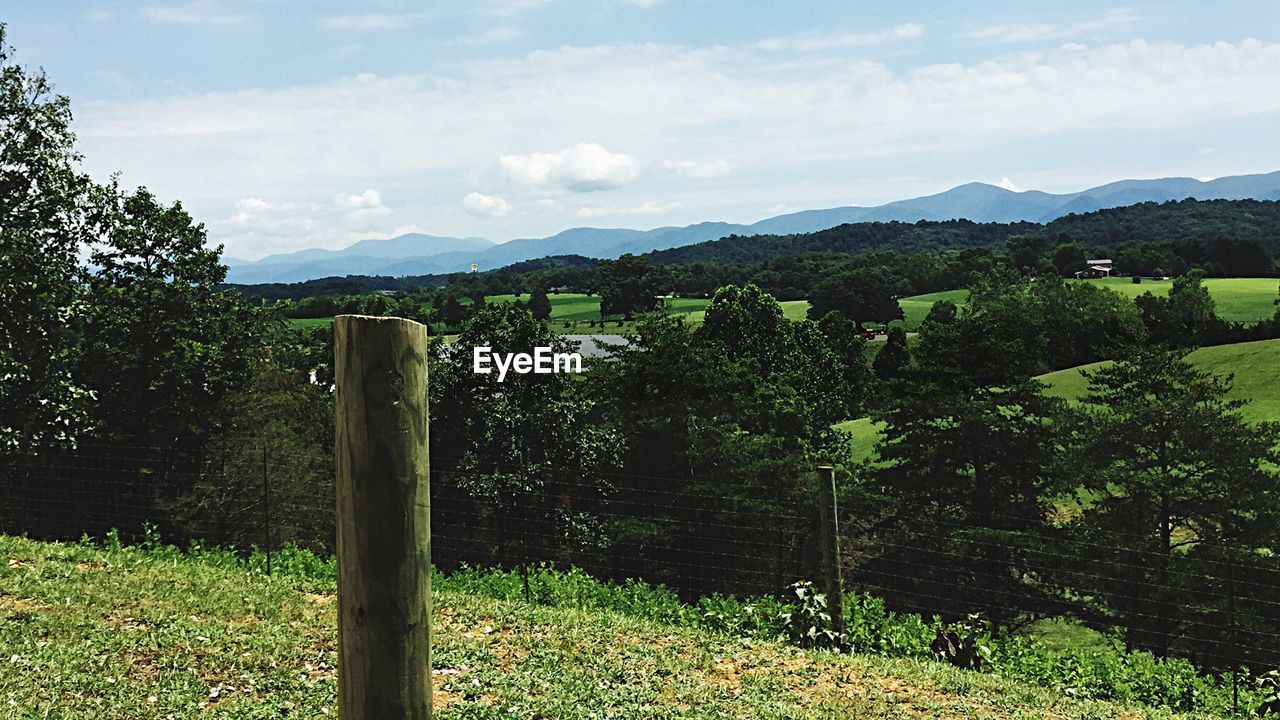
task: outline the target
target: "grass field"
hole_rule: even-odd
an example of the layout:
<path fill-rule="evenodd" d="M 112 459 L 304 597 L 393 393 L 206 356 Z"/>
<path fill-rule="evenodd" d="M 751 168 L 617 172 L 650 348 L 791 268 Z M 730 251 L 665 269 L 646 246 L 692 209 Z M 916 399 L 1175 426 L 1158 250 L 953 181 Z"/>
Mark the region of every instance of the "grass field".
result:
<path fill-rule="evenodd" d="M 1280 282 L 1275 278 L 1209 278 L 1202 281 L 1215 303 L 1218 315 L 1228 321 L 1251 323 L 1273 317 Z M 1165 281 L 1145 279 L 1139 284 L 1134 284 L 1130 278 L 1108 278 L 1083 281 L 1104 286 L 1132 298 L 1149 291 L 1158 296 L 1166 295 L 1172 286 L 1172 280 Z"/>
<path fill-rule="evenodd" d="M 1280 339 L 1273 339 L 1201 348 L 1190 353 L 1187 358 L 1195 366 L 1221 376 L 1235 375 L 1230 397 L 1250 401 L 1241 411 L 1251 422 L 1280 421 Z M 1067 369 L 1040 376 L 1041 380 L 1049 384 L 1048 394 L 1069 399 L 1078 398 L 1086 392 L 1087 382 L 1082 372 L 1098 368 L 1102 362 L 1089 365 Z"/>
<path fill-rule="evenodd" d="M 290 323 L 296 328 L 303 329 L 315 327 L 321 327 L 331 325 L 333 320 L 330 316 L 323 318 L 291 318 Z"/>
<path fill-rule="evenodd" d="M 14 719 L 123 718 L 153 720 L 202 717 L 243 719 L 336 717 L 336 605 L 332 580 L 279 565 L 271 578 L 228 561 L 226 554 L 185 555 L 172 550 L 52 544 L 0 535 L 0 716 Z M 1005 718 L 1191 718 L 1161 710 L 1076 699 L 1061 693 L 935 662 L 806 652 L 786 645 L 664 624 L 618 613 L 504 601 L 451 589 L 447 578 L 434 597 L 432 670 L 436 718 L 556 718 L 564 720 L 666 718 Z"/>
<path fill-rule="evenodd" d="M 1271 317 L 1275 311 L 1280 281 L 1275 278 L 1208 278 L 1202 282 L 1214 300 L 1219 316 L 1228 321 L 1251 323 Z M 964 305 L 968 294 L 966 290 L 953 290 L 901 298 L 899 302 L 904 312 L 904 325 L 910 329 L 916 329 L 935 301 L 949 300 L 959 305 Z M 1135 285 L 1129 277 L 1077 281 L 1107 287 L 1131 299 L 1148 291 L 1157 296 L 1166 296 L 1172 286 L 1172 280 L 1145 280 Z"/>
<path fill-rule="evenodd" d="M 1188 360 L 1194 365 L 1218 375 L 1234 374 L 1234 381 L 1230 397 L 1249 401 L 1241 411 L 1250 422 L 1280 421 L 1280 339 L 1274 339 L 1201 348 L 1188 355 Z M 852 449 L 851 456 L 854 461 L 875 460 L 874 446 L 879 441 L 881 431 L 866 417 L 838 423 L 835 427 L 850 434 Z M 1046 394 L 1074 400 L 1084 394 L 1088 383 L 1081 372 L 1096 369 L 1101 362 L 1045 374 L 1038 378 L 1049 385 Z"/>
<path fill-rule="evenodd" d="M 941 301 L 950 301 L 959 305 L 963 305 L 968 296 L 968 290 L 952 290 L 918 295 L 900 299 L 899 304 L 903 311 L 904 317 L 902 324 L 911 331 L 917 328 L 931 309 L 934 303 Z"/>

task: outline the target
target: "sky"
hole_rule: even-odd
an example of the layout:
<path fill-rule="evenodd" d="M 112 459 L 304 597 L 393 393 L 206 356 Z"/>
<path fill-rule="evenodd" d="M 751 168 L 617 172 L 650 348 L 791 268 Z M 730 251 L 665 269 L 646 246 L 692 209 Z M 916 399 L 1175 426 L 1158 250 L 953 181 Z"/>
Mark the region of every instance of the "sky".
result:
<path fill-rule="evenodd" d="M 165 201 L 180 200 L 230 257 L 248 259 L 313 247 L 336 249 L 362 239 L 414 232 L 495 240 L 544 236 L 575 226 L 648 228 L 712 220 L 746 222 L 801 209 L 880 204 L 980 180 L 1012 189 L 1069 192 L 1120 179 L 1183 176 L 1204 178 L 1280 170 L 1280 3 L 953 3 L 747 2 L 719 0 L 479 0 L 468 2 L 241 0 L 144 2 L 7 0 L 0 12 L 18 63 L 43 69 L 72 104 L 83 165 L 95 177 L 148 187 Z"/>

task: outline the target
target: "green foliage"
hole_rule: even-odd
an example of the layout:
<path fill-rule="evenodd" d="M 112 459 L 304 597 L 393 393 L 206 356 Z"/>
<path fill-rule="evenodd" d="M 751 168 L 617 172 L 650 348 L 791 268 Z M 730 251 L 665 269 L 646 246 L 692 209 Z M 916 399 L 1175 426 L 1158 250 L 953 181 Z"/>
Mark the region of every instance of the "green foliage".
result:
<path fill-rule="evenodd" d="M 552 305 L 545 291 L 538 289 L 531 294 L 529 302 L 529 309 L 535 320 L 546 320 L 550 318 L 552 314 Z"/>
<path fill-rule="evenodd" d="M 248 379 L 251 363 L 259 347 L 262 316 L 233 292 L 218 289 L 227 269 L 218 262 L 219 248 L 207 248 L 204 227 L 196 224 L 180 205 L 162 206 L 147 190 L 139 188 L 135 193 L 114 197 L 110 225 L 103 241 L 95 246 L 90 260 L 97 268 L 88 278 L 87 301 L 81 321 L 84 336 L 82 361 L 76 372 L 96 395 L 95 416 L 108 435 L 140 437 L 163 444 L 166 438 L 205 435 L 220 423 L 215 411 L 222 397 Z"/>
<path fill-rule="evenodd" d="M 806 648 L 842 650 L 847 644 L 846 636 L 835 630 L 826 595 L 818 592 L 811 581 L 798 581 L 789 587 L 789 604 L 778 614 L 784 637 L 794 644 Z"/>
<path fill-rule="evenodd" d="M 1214 300 L 1203 283 L 1203 272 L 1196 270 L 1174 280 L 1167 297 L 1157 297 L 1148 292 L 1138 296 L 1135 300 L 1152 341 L 1166 346 L 1187 348 L 1206 343 L 1220 331 L 1223 322 L 1217 317 Z"/>
<path fill-rule="evenodd" d="M 838 312 L 860 325 L 867 322 L 883 324 L 903 318 L 902 310 L 896 299 L 905 289 L 901 283 L 895 283 L 883 273 L 867 269 L 861 269 L 827 277 L 813 286 L 809 294 L 810 304 L 809 319 L 818 319 L 830 312 Z"/>
<path fill-rule="evenodd" d="M 1276 531 L 1280 508 L 1276 468 L 1280 461 L 1280 424 L 1249 424 L 1240 412 L 1243 401 L 1227 399 L 1232 380 L 1193 367 L 1177 352 L 1146 350 L 1088 375 L 1089 387 L 1074 418 L 1071 442 L 1086 487 L 1097 498 L 1072 528 L 1076 535 L 1113 545 L 1115 552 L 1098 551 L 1105 562 L 1123 547 L 1128 557 L 1140 554 L 1148 561 L 1119 567 L 1105 577 L 1073 577 L 1073 584 L 1123 619 L 1129 642 L 1163 656 L 1174 652 L 1203 657 L 1202 664 L 1212 667 L 1248 662 L 1255 665 L 1275 657 L 1264 648 L 1245 646 L 1214 649 L 1228 629 L 1219 609 L 1207 618 L 1204 603 L 1183 601 L 1212 582 L 1218 593 L 1260 598 L 1259 587 L 1224 587 L 1224 566 L 1230 562 L 1253 568 L 1250 548 L 1275 546 L 1280 537 Z M 1263 604 L 1240 617 L 1256 617 L 1259 625 L 1275 623 L 1275 613 Z M 1151 528 L 1149 534 L 1133 534 L 1132 528 Z M 1138 595 L 1125 589 L 1142 586 L 1147 589 Z"/>
<path fill-rule="evenodd" d="M 560 546 L 603 542 L 590 513 L 611 494 L 611 484 L 605 474 L 615 467 L 623 445 L 613 429 L 593 421 L 594 406 L 568 374 L 510 374 L 500 383 L 497 373 L 481 374 L 473 371 L 473 347 L 488 346 L 495 353 L 528 353 L 538 346 L 550 346 L 557 352 L 568 352 L 568 344 L 521 306 L 494 303 L 476 312 L 453 345 L 435 344 L 431 369 L 432 446 L 452 449 L 448 455 L 433 458 L 432 471 L 442 485 L 460 488 L 469 496 L 490 505 L 503 535 L 497 553 L 507 563 L 523 563 L 529 544 L 545 553 Z M 570 491 L 579 502 L 567 510 L 557 500 Z M 518 526 L 521 539 L 505 534 Z"/>
<path fill-rule="evenodd" d="M 622 315 L 629 320 L 637 313 L 655 309 L 660 301 L 659 296 L 663 281 L 661 269 L 651 266 L 648 256 L 637 256 L 627 253 L 615 260 L 600 261 L 597 273 L 597 292 L 601 299 L 601 318 L 610 315 Z"/>
<path fill-rule="evenodd" d="M 899 327 L 893 327 L 888 330 L 886 343 L 878 352 L 873 362 L 873 368 L 876 376 L 882 380 L 892 380 L 902 378 L 906 373 L 911 362 L 911 355 L 907 343 L 906 331 Z"/>
<path fill-rule="evenodd" d="M 13 63 L 13 50 L 7 45 L 4 25 L 0 22 L 0 299 L 0 433 L 0 449 L 73 437 L 91 427 L 87 410 L 92 397 L 73 372 L 81 353 L 73 319 L 82 304 L 78 251 L 98 234 L 101 222 L 94 183 L 76 168 L 80 158 L 74 149 L 69 99 L 55 93 L 46 75 Z"/>

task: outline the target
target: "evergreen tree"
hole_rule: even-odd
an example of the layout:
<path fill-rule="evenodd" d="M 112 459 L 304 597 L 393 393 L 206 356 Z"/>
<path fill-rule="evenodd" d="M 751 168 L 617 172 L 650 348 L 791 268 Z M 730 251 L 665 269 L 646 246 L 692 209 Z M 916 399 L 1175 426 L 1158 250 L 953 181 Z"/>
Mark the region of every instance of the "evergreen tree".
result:
<path fill-rule="evenodd" d="M 910 351 L 907 344 L 906 331 L 900 327 L 891 327 L 888 332 L 885 345 L 881 347 L 873 362 L 873 368 L 876 376 L 882 380 L 890 380 L 902 378 L 911 360 Z"/>
<path fill-rule="evenodd" d="M 1075 536 L 1094 540 L 1088 568 L 1106 568 L 1107 572 L 1073 575 L 1068 579 L 1087 595 L 1094 593 L 1127 625 L 1130 642 L 1164 656 L 1175 650 L 1193 654 L 1198 648 L 1186 638 L 1206 631 L 1202 589 L 1210 576 L 1223 581 L 1222 556 L 1232 547 L 1252 556 L 1251 547 L 1275 547 L 1280 509 L 1280 478 L 1275 469 L 1280 462 L 1280 427 L 1273 423 L 1249 424 L 1240 413 L 1243 401 L 1229 399 L 1231 377 L 1217 377 L 1186 362 L 1181 353 L 1150 349 L 1089 374 L 1089 389 L 1074 424 L 1075 468 L 1095 500 L 1076 523 Z M 1242 586 L 1237 593 L 1258 592 Z"/>
<path fill-rule="evenodd" d="M 540 289 L 538 289 L 531 293 L 528 306 L 533 318 L 540 321 L 550 318 L 552 311 L 552 306 L 546 292 Z"/>

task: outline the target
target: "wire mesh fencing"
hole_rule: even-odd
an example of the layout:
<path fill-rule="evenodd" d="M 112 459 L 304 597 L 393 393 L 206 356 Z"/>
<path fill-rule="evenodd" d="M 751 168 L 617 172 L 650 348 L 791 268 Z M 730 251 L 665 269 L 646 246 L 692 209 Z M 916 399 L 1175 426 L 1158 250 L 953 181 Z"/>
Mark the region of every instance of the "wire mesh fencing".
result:
<path fill-rule="evenodd" d="M 1174 552 L 1160 546 L 1155 528 L 1091 530 L 1074 523 L 1029 523 L 1027 518 L 988 516 L 981 521 L 958 521 L 943 508 L 902 510 L 886 500 L 845 490 L 836 522 L 846 591 L 876 596 L 893 609 L 953 623 L 975 613 L 1003 628 L 1016 630 L 1055 617 L 1095 630 L 1105 642 L 1193 660 L 1202 669 L 1219 672 L 1280 666 L 1280 562 L 1265 550 L 1211 542 L 1186 542 Z M 441 454 L 432 457 L 431 515 L 433 563 L 445 571 L 465 566 L 581 568 L 602 581 L 640 580 L 667 586 L 688 600 L 709 594 L 780 595 L 796 580 L 822 578 L 819 504 L 813 477 L 790 477 L 725 486 L 696 479 L 601 471 L 586 479 L 531 475 L 517 465 L 464 463 Z M 326 452 L 294 450 L 265 441 L 228 438 L 157 445 L 99 441 L 43 446 L 0 457 L 0 533 L 55 539 L 103 538 L 112 530 L 127 542 L 154 532 L 167 541 L 271 550 L 291 544 L 330 554 L 334 540 L 333 460 Z"/>

